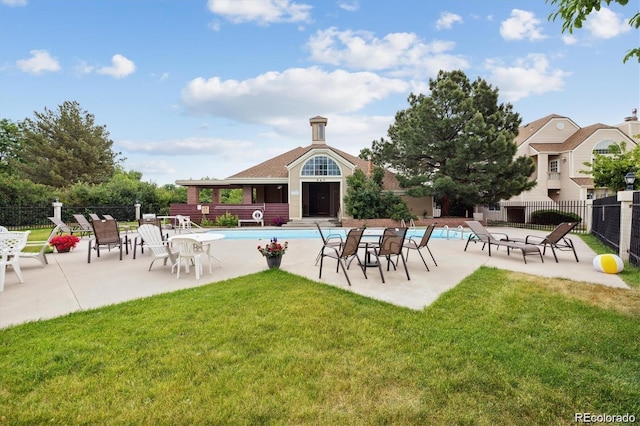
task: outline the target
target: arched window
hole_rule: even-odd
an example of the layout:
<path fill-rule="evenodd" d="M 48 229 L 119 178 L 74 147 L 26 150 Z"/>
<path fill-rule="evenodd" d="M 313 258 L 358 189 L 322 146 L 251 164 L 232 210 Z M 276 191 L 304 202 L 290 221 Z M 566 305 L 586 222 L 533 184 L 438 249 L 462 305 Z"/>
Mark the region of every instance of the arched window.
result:
<path fill-rule="evenodd" d="M 340 168 L 334 160 L 326 156 L 322 155 L 318 155 L 313 157 L 306 162 L 302 168 L 301 175 L 304 176 L 341 176 Z"/>
<path fill-rule="evenodd" d="M 593 154 L 610 154 L 611 152 L 609 149 L 610 146 L 615 145 L 615 142 L 614 142 L 610 140 L 602 140 L 595 146 L 593 150 Z"/>

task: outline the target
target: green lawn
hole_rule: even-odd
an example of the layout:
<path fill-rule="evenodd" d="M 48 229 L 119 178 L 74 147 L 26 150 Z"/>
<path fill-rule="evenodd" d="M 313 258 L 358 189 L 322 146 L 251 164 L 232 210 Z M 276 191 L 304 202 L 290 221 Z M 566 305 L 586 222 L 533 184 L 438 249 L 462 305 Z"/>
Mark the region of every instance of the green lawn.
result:
<path fill-rule="evenodd" d="M 0 424 L 332 424 L 573 424 L 575 412 L 640 415 L 640 291 L 608 288 L 596 285 L 549 279 L 483 267 L 422 312 L 392 306 L 276 269 L 209 285 L 0 330 Z"/>

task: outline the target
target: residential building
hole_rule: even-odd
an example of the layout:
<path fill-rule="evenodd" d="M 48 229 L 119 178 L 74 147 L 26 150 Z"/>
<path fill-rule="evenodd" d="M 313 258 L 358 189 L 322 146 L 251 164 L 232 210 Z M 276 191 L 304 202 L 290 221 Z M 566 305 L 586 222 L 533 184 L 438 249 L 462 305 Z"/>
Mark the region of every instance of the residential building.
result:
<path fill-rule="evenodd" d="M 640 125 L 637 116 L 637 111 L 633 109 L 633 115 L 626 118 L 623 123 L 613 126 L 597 123 L 582 128 L 569 118 L 561 115 L 551 114 L 520 127 L 516 141 L 517 147 L 517 156 L 528 156 L 534 159 L 537 169 L 532 177 L 537 183 L 536 187 L 510 199 L 509 201 L 551 201 L 584 200 L 613 195 L 611 190 L 595 187 L 591 176 L 586 172 L 589 168 L 583 163 L 592 162 L 596 153 L 607 154 L 610 144 L 625 142 L 627 149 L 632 149 L 639 143 Z"/>

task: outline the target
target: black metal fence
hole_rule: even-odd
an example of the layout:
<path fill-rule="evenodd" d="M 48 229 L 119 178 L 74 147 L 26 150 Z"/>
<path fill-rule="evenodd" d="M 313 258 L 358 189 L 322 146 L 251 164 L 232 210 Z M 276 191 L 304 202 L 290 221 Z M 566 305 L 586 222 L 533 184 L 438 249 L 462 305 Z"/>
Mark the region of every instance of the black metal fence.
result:
<path fill-rule="evenodd" d="M 617 200 L 617 196 L 604 197 L 606 198 L 597 199 L 593 201 L 593 209 L 592 234 L 599 238 L 604 244 L 618 251 L 620 244 L 620 215 L 621 203 Z"/>
<path fill-rule="evenodd" d="M 47 218 L 54 215 L 54 207 L 50 205 L 30 206 L 0 206 L 0 225 L 7 227 L 9 229 L 18 229 L 27 228 L 36 229 L 51 228 L 54 224 Z M 133 205 L 129 206 L 69 206 L 63 205 L 61 213 L 61 219 L 66 223 L 76 223 L 73 214 L 81 214 L 86 216 L 90 213 L 94 213 L 99 215 L 108 214 L 120 221 L 135 221 L 135 208 Z M 162 207 L 151 205 L 141 205 L 141 214 L 147 213 L 168 214 L 168 207 L 163 209 Z"/>
<path fill-rule="evenodd" d="M 633 197 L 631 217 L 631 234 L 630 238 L 629 261 L 636 266 L 640 266 L 640 192 L 635 192 Z"/>
<path fill-rule="evenodd" d="M 517 228 L 523 228 L 545 230 L 553 229 L 557 225 L 563 222 L 572 221 L 579 221 L 580 225 L 574 229 L 574 233 L 586 233 L 588 228 L 587 224 L 591 219 L 591 206 L 585 200 L 571 200 L 554 202 L 550 201 L 528 202 L 502 202 L 500 211 L 491 211 L 487 218 L 489 222 Z"/>

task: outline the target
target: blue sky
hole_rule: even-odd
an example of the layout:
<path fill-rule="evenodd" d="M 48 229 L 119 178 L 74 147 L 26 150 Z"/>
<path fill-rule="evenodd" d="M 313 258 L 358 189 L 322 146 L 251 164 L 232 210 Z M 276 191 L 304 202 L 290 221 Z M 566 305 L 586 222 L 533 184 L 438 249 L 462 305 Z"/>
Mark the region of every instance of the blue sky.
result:
<path fill-rule="evenodd" d="M 318 115 L 328 117 L 327 143 L 355 155 L 385 134 L 397 111 L 406 108 L 409 93 L 427 93 L 428 81 L 441 70 L 462 69 L 472 81 L 479 77 L 499 88 L 500 102 L 510 102 L 526 123 L 553 113 L 567 116 L 583 127 L 594 123 L 619 124 L 640 104 L 640 75 L 637 60 L 621 63 L 626 51 L 639 45 L 639 32 L 626 24 L 638 7 L 612 5 L 589 17 L 584 27 L 570 35 L 561 33 L 561 23 L 547 20 L 553 6 L 542 0 L 393 0 L 0 0 L 0 117 L 20 121 L 48 108 L 56 110 L 64 101 L 76 101 L 109 131 L 115 149 L 127 158 L 123 167 L 143 172 L 143 180 L 163 184 L 182 179 L 224 178 L 276 155 L 311 142 L 310 118 Z"/>

